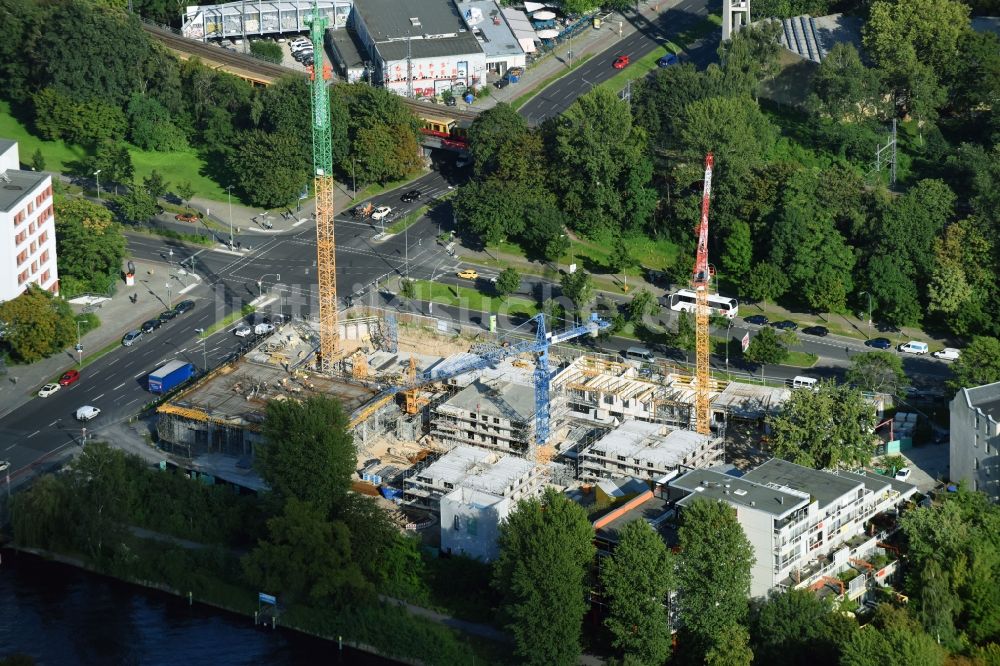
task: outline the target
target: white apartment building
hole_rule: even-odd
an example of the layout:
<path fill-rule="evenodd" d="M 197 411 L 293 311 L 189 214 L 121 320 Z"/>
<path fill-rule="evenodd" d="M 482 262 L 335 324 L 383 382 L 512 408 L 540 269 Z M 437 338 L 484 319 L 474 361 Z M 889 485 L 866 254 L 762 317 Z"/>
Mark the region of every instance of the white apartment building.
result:
<path fill-rule="evenodd" d="M 51 178 L 49 174 L 20 170 L 18 143 L 0 138 L 0 302 L 14 299 L 26 290 L 31 283 L 55 294 L 59 292 Z"/>
<path fill-rule="evenodd" d="M 589 481 L 627 476 L 643 479 L 659 479 L 669 473 L 682 469 L 708 467 L 723 461 L 724 452 L 723 439 L 685 430 L 675 429 L 662 424 L 639 421 L 627 421 L 580 452 L 579 476 L 582 480 Z"/>
<path fill-rule="evenodd" d="M 872 473 L 816 470 L 773 458 L 739 478 L 708 469 L 695 469 L 669 482 L 671 493 L 678 492 L 684 496 L 675 503 L 681 513 L 686 506 L 700 498 L 723 501 L 730 505 L 753 548 L 755 562 L 752 568 L 751 597 L 763 597 L 772 589 L 800 588 L 821 586 L 841 572 L 853 566 L 863 567 L 876 551 L 879 537 L 865 533 L 866 522 L 876 515 L 897 507 L 916 492 L 916 486 Z M 854 597 L 863 593 L 866 576 L 859 576 L 845 592 Z"/>
<path fill-rule="evenodd" d="M 997 453 L 1000 442 L 1000 382 L 977 387 L 961 389 L 950 403 L 949 477 L 954 482 L 965 481 L 971 490 L 983 492 L 994 502 L 1000 501 L 1000 458 Z"/>

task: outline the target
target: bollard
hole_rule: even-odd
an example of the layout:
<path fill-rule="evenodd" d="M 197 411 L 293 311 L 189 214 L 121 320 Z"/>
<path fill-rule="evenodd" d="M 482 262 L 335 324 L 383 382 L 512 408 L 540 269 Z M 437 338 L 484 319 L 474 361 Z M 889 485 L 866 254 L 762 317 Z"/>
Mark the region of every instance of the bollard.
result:
<path fill-rule="evenodd" d="M 193 605 L 193 595 L 191 591 L 190 590 L 188 596 L 189 602 L 189 606 Z"/>
<path fill-rule="evenodd" d="M 342 651 L 343 647 L 342 636 L 338 636 L 338 647 L 339 651 Z"/>

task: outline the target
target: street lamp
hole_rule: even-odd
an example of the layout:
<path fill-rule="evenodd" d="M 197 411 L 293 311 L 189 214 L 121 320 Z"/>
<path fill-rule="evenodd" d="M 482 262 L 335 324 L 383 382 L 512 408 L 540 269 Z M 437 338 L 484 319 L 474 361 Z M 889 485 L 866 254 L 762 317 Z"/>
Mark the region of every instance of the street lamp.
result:
<path fill-rule="evenodd" d="M 355 174 L 355 166 L 358 158 L 353 158 L 351 163 L 352 167 L 352 196 L 357 197 L 356 181 Z"/>
<path fill-rule="evenodd" d="M 78 338 L 76 349 L 78 356 L 78 366 L 82 368 L 82 350 L 83 350 L 81 338 L 81 333 L 80 328 L 81 320 L 78 318 L 76 321 L 77 326 Z"/>
<path fill-rule="evenodd" d="M 171 307 L 171 300 L 172 302 L 171 293 L 171 287 L 169 282 L 168 281 L 165 285 L 167 291 L 168 297 L 166 306 L 167 304 L 167 306 L 168 311 Z"/>
<path fill-rule="evenodd" d="M 229 218 L 230 226 L 229 243 L 231 249 L 234 243 L 233 224 L 233 219 L 231 197 L 231 190 L 233 186 L 229 185 L 227 188 L 229 208 Z"/>
<path fill-rule="evenodd" d="M 99 179 L 99 175 L 102 170 L 98 169 L 92 174 L 96 177 L 97 191 L 97 197 L 99 201 L 101 201 L 100 184 Z"/>
<path fill-rule="evenodd" d="M 868 337 L 871 338 L 872 314 L 872 304 L 871 295 L 868 291 L 863 291 L 858 295 L 866 295 L 868 298 Z"/>
<path fill-rule="evenodd" d="M 276 282 L 280 281 L 280 274 L 265 274 L 260 277 L 257 281 L 258 286 L 259 290 L 259 297 L 262 297 L 262 290 L 263 278 L 264 278 L 270 275 L 274 275 L 276 278 Z"/>
<path fill-rule="evenodd" d="M 209 372 L 208 371 L 207 360 L 207 351 L 206 346 L 207 338 L 204 334 L 206 329 L 198 327 L 193 330 L 200 335 L 203 348 L 203 368 L 205 373 Z"/>

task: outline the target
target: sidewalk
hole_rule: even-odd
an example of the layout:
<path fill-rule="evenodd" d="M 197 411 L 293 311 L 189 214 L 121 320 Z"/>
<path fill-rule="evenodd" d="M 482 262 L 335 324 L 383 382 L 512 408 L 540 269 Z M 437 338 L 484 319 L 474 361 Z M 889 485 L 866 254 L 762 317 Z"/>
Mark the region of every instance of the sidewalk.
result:
<path fill-rule="evenodd" d="M 121 283 L 115 296 L 90 306 L 70 305 L 76 315 L 90 310 L 100 318 L 101 325 L 81 338 L 84 365 L 93 360 L 96 354 L 110 346 L 119 344 L 124 333 L 137 328 L 146 320 L 154 318 L 166 308 L 165 277 L 178 286 L 171 293 L 173 303 L 179 302 L 186 286 L 200 284 L 200 278 L 189 273 L 181 275 L 176 267 L 164 263 L 134 260 L 136 271 L 136 283 L 134 287 L 128 287 Z M 10 365 L 6 376 L 0 382 L 0 418 L 12 412 L 32 399 L 42 385 L 55 380 L 67 370 L 79 367 L 80 354 L 75 353 L 71 347 L 50 357 L 29 365 Z M 134 304 L 129 297 L 134 294 L 139 296 Z"/>

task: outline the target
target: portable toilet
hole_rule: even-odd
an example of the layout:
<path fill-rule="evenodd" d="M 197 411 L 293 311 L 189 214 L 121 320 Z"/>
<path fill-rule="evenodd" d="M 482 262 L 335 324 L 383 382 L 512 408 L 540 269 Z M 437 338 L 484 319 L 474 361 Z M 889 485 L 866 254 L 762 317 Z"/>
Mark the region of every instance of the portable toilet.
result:
<path fill-rule="evenodd" d="M 474 96 L 471 92 L 467 92 L 464 97 L 465 102 L 468 104 L 472 104 L 474 100 Z"/>

